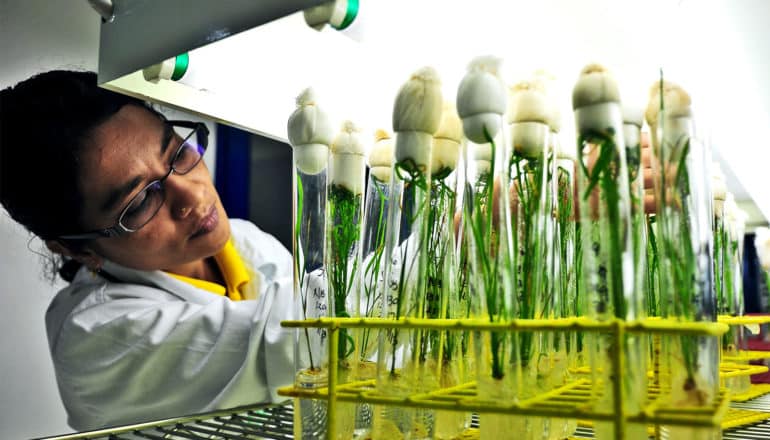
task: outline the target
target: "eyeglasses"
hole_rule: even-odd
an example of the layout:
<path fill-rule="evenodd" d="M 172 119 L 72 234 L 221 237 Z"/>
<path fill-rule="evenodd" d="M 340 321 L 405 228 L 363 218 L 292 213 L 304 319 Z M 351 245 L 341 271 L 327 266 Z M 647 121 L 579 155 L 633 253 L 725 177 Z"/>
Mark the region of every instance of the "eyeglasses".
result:
<path fill-rule="evenodd" d="M 166 124 L 172 127 L 178 136 L 182 139 L 181 143 L 177 148 L 170 163 L 168 172 L 162 178 L 152 181 L 136 194 L 122 211 L 115 226 L 79 234 L 61 235 L 60 239 L 83 240 L 105 237 L 113 237 L 137 231 L 148 223 L 157 213 L 165 201 L 164 181 L 172 174 L 184 175 L 191 171 L 201 160 L 208 145 L 208 139 L 209 131 L 205 124 L 199 122 L 185 121 L 165 121 Z"/>

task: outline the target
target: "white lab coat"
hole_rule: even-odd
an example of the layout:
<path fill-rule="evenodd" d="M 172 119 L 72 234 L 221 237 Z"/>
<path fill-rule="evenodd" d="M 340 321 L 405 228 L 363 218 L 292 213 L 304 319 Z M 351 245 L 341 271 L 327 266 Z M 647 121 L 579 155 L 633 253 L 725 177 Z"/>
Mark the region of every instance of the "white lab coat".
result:
<path fill-rule="evenodd" d="M 184 415 L 281 399 L 275 392 L 277 387 L 293 382 L 293 331 L 279 327 L 281 320 L 292 319 L 292 263 L 290 253 L 273 237 L 246 221 L 231 219 L 232 240 L 252 279 L 247 286 L 258 299 L 235 302 L 175 279 L 160 271 L 137 271 L 106 261 L 102 269 L 122 282 L 111 282 L 82 268 L 71 284 L 56 295 L 46 314 L 48 339 L 61 397 L 69 417 L 68 422 L 74 429 L 85 430 Z"/>

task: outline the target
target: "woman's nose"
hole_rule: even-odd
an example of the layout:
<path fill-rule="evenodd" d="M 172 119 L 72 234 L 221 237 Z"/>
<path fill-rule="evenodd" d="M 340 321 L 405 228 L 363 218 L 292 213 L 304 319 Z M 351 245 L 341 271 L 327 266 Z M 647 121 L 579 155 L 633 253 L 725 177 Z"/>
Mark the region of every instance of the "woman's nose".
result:
<path fill-rule="evenodd" d="M 205 186 L 188 175 L 181 175 L 173 173 L 165 180 L 165 188 L 167 201 L 173 218 L 184 219 L 199 210 L 204 212 L 205 192 Z"/>

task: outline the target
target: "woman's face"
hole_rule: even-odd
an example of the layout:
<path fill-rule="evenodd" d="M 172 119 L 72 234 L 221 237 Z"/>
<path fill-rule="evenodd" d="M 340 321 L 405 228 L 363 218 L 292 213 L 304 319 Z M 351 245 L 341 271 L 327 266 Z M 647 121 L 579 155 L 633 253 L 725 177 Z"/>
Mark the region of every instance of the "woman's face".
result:
<path fill-rule="evenodd" d="M 173 173 L 164 181 L 165 201 L 153 218 L 138 231 L 112 238 L 100 238 L 91 242 L 88 248 L 100 256 L 124 266 L 142 270 L 164 270 L 184 274 L 183 268 L 199 263 L 220 251 L 230 236 L 229 222 L 205 163 L 202 161 L 184 176 Z M 167 174 L 172 159 L 182 139 L 175 134 L 168 145 L 163 145 L 164 122 L 146 109 L 132 105 L 126 105 L 117 113 L 94 130 L 81 155 L 79 183 L 84 200 L 82 223 L 86 230 L 106 228 L 114 225 L 125 207 L 149 182 L 159 179 Z"/>

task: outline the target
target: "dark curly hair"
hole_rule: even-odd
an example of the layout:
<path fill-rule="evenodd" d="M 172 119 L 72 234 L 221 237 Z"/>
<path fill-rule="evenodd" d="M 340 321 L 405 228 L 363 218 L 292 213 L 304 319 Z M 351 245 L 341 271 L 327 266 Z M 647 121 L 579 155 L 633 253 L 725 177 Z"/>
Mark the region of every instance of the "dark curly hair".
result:
<path fill-rule="evenodd" d="M 157 114 L 147 103 L 137 99 L 111 92 L 98 86 L 96 73 L 58 70 L 38 74 L 14 86 L 0 91 L 0 201 L 13 219 L 43 240 L 57 239 L 60 235 L 83 230 L 81 215 L 83 198 L 78 183 L 80 153 L 90 140 L 91 131 L 104 122 L 126 105 L 142 106 Z M 78 249 L 83 243 L 65 242 L 71 249 Z"/>

